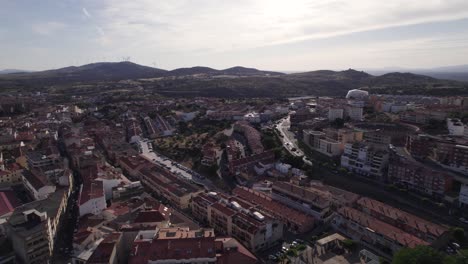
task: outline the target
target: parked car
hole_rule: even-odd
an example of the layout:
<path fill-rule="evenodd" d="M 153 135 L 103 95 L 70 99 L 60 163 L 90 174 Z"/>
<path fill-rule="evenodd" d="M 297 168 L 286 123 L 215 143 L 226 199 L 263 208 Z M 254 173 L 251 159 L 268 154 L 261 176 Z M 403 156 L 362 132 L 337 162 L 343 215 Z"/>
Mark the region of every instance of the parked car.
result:
<path fill-rule="evenodd" d="M 462 217 L 463 218 L 459 218 L 459 221 L 463 223 L 468 224 L 468 220 Z"/>

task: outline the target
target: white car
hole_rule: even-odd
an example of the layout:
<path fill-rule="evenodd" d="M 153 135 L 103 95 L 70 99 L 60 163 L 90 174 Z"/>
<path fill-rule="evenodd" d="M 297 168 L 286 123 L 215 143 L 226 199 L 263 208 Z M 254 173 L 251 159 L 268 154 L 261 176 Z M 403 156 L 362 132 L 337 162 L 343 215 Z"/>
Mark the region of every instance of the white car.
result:
<path fill-rule="evenodd" d="M 468 220 L 462 217 L 463 218 L 459 218 L 459 221 L 463 223 L 468 224 Z"/>

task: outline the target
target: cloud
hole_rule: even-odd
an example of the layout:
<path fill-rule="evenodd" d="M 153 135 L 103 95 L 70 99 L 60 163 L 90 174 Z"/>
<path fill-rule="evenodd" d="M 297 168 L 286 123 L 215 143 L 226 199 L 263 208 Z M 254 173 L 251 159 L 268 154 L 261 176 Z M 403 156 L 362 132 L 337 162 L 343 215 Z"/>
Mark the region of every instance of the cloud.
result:
<path fill-rule="evenodd" d="M 91 16 L 87 9 L 84 7 L 82 9 L 83 14 L 86 16 L 84 17 L 91 18 Z"/>
<path fill-rule="evenodd" d="M 117 38 L 122 41 L 138 40 L 131 45 L 157 45 L 161 50 L 181 51 L 207 49 L 214 51 L 226 51 L 236 49 L 246 49 L 271 45 L 290 43 L 313 39 L 325 38 L 365 31 L 383 29 L 391 27 L 438 21 L 454 20 L 468 17 L 468 1 L 460 0 L 424 0 L 416 1 L 398 0 L 390 1 L 358 0 L 354 1 L 338 0 L 325 2 L 305 0 L 284 1 L 280 0 L 241 0 L 237 1 L 223 0 L 216 1 L 202 0 L 194 2 L 185 0 L 159 1 L 148 0 L 128 1 L 109 0 L 97 11 L 102 19 L 102 26 L 106 31 L 109 38 Z"/>
<path fill-rule="evenodd" d="M 43 22 L 37 23 L 32 25 L 32 31 L 37 34 L 42 35 L 51 35 L 67 27 L 67 25 L 61 22 L 51 21 L 47 22 Z"/>

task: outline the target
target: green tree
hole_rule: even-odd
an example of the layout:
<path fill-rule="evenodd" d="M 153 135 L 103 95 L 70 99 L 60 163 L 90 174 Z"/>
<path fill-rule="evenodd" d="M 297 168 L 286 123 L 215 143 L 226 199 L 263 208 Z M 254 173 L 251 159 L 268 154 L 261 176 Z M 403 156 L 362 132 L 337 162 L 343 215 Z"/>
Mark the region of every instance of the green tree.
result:
<path fill-rule="evenodd" d="M 466 250 L 461 250 L 457 255 L 451 256 L 447 256 L 444 260 L 443 264 L 468 264 L 468 250 L 464 249 Z"/>
<path fill-rule="evenodd" d="M 393 259 L 392 264 L 439 264 L 444 263 L 444 255 L 439 252 L 428 246 L 417 246 L 414 248 L 405 248 L 399 251 L 394 255 Z"/>
<path fill-rule="evenodd" d="M 465 237 L 465 233 L 464 229 L 460 227 L 457 227 L 452 230 L 453 239 L 454 238 L 458 242 L 460 243 L 464 241 Z"/>
<path fill-rule="evenodd" d="M 343 243 L 343 247 L 349 251 L 353 251 L 357 246 L 356 242 L 350 239 L 346 239 L 341 243 Z"/>

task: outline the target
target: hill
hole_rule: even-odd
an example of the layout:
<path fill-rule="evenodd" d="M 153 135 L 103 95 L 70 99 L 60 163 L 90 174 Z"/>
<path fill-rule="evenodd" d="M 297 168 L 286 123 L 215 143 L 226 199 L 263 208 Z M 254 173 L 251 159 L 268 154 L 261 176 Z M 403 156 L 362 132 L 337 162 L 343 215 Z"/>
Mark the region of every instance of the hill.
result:
<path fill-rule="evenodd" d="M 468 95 L 468 83 L 437 79 L 432 77 L 410 73 L 389 73 L 379 76 L 374 76 L 365 72 L 351 69 L 342 71 L 323 70 L 289 74 L 247 68 L 238 66 L 222 70 L 199 66 L 195 67 L 174 69 L 170 71 L 144 66 L 129 62 L 120 62 L 116 63 L 102 62 L 75 67 L 75 66 L 52 70 L 28 73 L 6 74 L 0 76 L 0 90 L 7 91 L 46 90 L 56 86 L 71 92 L 76 85 L 85 84 L 89 86 L 113 88 L 118 80 L 135 80 L 147 91 L 169 96 L 206 96 L 229 97 L 285 97 L 303 95 L 313 95 L 344 96 L 348 90 L 363 87 L 373 93 L 424 94 L 431 95 Z M 119 84 L 118 87 L 125 88 L 125 84 Z M 96 94 L 101 90 L 96 89 Z"/>
<path fill-rule="evenodd" d="M 5 70 L 0 70 L 0 75 L 5 74 L 23 73 L 25 73 L 30 72 L 30 71 L 15 69 L 3 69 Z"/>

